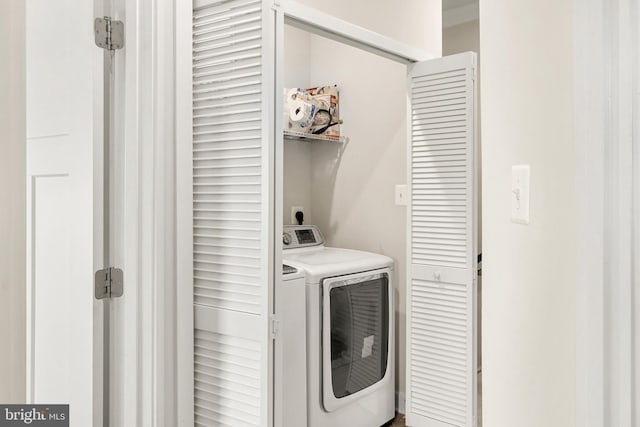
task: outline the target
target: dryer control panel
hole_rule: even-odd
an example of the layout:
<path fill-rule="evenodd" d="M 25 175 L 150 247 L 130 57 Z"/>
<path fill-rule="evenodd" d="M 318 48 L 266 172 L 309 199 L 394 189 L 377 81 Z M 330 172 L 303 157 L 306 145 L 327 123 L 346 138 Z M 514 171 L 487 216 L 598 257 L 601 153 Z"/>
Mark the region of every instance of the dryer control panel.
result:
<path fill-rule="evenodd" d="M 324 240 L 318 228 L 312 225 L 292 226 L 285 225 L 283 231 L 283 249 L 290 249 L 317 246 L 324 244 Z"/>

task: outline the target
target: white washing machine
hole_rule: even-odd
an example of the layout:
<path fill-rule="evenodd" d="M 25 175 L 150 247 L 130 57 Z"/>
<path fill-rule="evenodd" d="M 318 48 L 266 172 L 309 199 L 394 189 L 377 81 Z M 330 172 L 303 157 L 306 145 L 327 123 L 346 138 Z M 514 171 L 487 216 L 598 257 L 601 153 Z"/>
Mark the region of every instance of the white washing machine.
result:
<path fill-rule="evenodd" d="M 381 426 L 394 418 L 395 412 L 394 338 L 393 287 L 393 260 L 385 256 L 368 252 L 326 247 L 318 228 L 314 226 L 285 226 L 283 238 L 283 263 L 296 268 L 304 274 L 306 295 L 307 427 L 370 427 Z"/>

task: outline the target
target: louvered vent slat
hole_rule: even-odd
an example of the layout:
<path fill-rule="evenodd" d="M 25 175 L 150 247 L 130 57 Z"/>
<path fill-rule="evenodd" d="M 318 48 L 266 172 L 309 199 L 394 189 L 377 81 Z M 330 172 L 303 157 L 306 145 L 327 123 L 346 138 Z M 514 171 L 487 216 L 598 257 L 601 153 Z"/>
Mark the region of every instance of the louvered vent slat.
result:
<path fill-rule="evenodd" d="M 467 247 L 463 244 L 455 251 L 418 244 L 434 233 L 460 233 L 466 231 L 467 223 L 464 205 L 460 207 L 459 201 L 468 191 L 466 138 L 467 134 L 467 110 L 463 101 L 459 108 L 451 109 L 445 115 L 442 110 L 443 106 L 453 94 L 464 101 L 466 97 L 466 84 L 464 70 L 457 71 L 412 79 L 412 97 L 414 104 L 412 112 L 412 201 L 417 202 L 434 198 L 440 199 L 440 214 L 434 215 L 429 204 L 414 204 L 412 212 L 412 237 L 413 243 L 412 262 L 416 264 L 424 263 L 461 268 L 467 267 Z M 432 111 L 424 106 L 436 107 Z M 449 146 L 457 146 L 454 151 Z M 453 212 L 461 212 L 458 216 Z"/>
<path fill-rule="evenodd" d="M 427 282 L 414 280 L 412 284 L 412 317 L 411 340 L 412 410 L 419 414 L 458 426 L 466 426 L 466 415 L 468 410 L 466 398 L 468 372 L 467 331 L 467 312 L 466 295 L 463 290 L 448 289 L 443 291 Z M 464 257 L 441 257 L 424 255 L 420 259 L 430 263 L 446 264 L 450 260 L 464 262 Z M 442 251 L 433 251 L 433 253 L 445 253 Z"/>
<path fill-rule="evenodd" d="M 262 289 L 260 282 L 261 264 L 260 242 L 262 230 L 261 213 L 262 113 L 261 0 L 231 0 L 213 2 L 208 6 L 194 10 L 193 63 L 194 80 L 193 101 L 194 120 L 193 157 L 194 183 L 194 304 L 255 314 L 260 314 Z"/>
<path fill-rule="evenodd" d="M 196 328 L 194 336 L 194 376 L 195 426 L 214 426 L 225 425 L 260 426 L 261 392 L 260 386 L 261 352 L 260 343 L 242 338 L 227 336 Z"/>
<path fill-rule="evenodd" d="M 262 242 L 263 224 L 262 213 L 263 93 L 262 0 L 210 0 L 208 4 L 193 10 L 193 248 L 194 302 L 197 312 L 218 313 L 206 319 L 224 319 L 240 314 L 258 319 L 262 311 L 264 287 Z M 196 426 L 262 426 L 262 347 L 260 341 L 222 333 L 211 321 L 196 320 L 194 343 L 194 417 Z"/>

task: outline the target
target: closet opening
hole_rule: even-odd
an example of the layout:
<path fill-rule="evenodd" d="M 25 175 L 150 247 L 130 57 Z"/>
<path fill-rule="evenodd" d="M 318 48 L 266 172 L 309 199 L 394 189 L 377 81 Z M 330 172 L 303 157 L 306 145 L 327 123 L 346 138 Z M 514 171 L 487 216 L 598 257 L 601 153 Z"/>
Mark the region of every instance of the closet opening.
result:
<path fill-rule="evenodd" d="M 281 185 L 276 185 L 276 200 L 281 200 L 281 228 L 284 240 L 277 242 L 276 250 L 283 262 L 282 280 L 276 280 L 275 311 L 283 328 L 282 347 L 276 346 L 274 379 L 277 397 L 281 396 L 285 417 L 276 419 L 276 425 L 295 426 L 307 419 L 309 427 L 348 422 L 352 425 L 381 425 L 395 418 L 399 390 L 404 390 L 404 302 L 406 275 L 406 206 L 396 196 L 396 192 L 406 192 L 407 133 L 406 106 L 407 64 L 378 49 L 364 49 L 361 43 L 346 43 L 323 31 L 310 31 L 298 22 L 287 20 L 284 26 L 278 93 L 276 100 L 276 118 L 281 120 L 281 131 L 276 134 L 276 177 L 282 177 Z M 289 344 L 288 337 L 306 338 L 306 355 L 296 348 L 299 338 Z M 335 275 L 344 278 L 342 285 L 329 289 L 325 284 Z M 378 409 L 362 412 L 363 405 Z M 326 273 L 316 273 L 315 268 L 324 269 Z"/>

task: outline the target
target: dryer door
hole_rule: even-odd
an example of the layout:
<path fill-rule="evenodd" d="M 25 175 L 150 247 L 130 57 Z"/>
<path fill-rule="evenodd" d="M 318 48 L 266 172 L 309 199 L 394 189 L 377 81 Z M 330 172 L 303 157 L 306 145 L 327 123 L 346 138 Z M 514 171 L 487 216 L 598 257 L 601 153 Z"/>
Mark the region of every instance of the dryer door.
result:
<path fill-rule="evenodd" d="M 390 334 L 392 330 L 390 269 L 384 269 L 327 279 L 323 280 L 323 327 L 322 348 L 323 404 L 326 411 L 330 412 L 382 386 L 382 380 L 388 379 L 391 371 L 388 367 L 391 348 Z"/>

